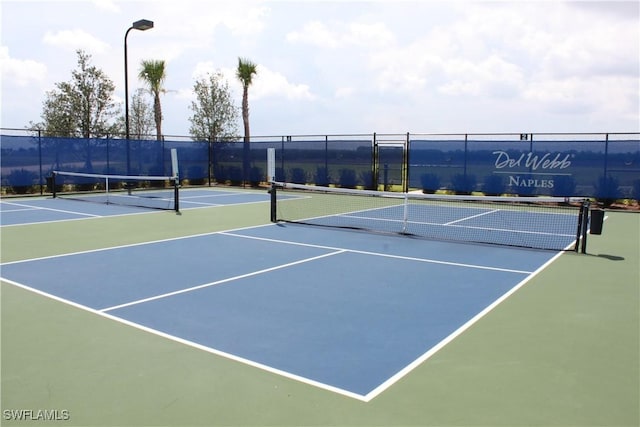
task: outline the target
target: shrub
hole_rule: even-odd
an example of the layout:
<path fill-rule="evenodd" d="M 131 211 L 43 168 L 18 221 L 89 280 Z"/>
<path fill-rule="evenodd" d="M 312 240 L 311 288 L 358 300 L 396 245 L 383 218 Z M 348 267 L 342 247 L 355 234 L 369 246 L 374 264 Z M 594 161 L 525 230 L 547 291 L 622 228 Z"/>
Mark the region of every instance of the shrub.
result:
<path fill-rule="evenodd" d="M 351 169 L 342 169 L 338 172 L 340 173 L 339 183 L 342 188 L 356 188 L 357 184 L 357 179 L 355 170 Z"/>
<path fill-rule="evenodd" d="M 328 172 L 326 167 L 317 167 L 316 172 L 315 179 L 314 181 L 316 185 L 321 186 L 328 186 L 330 182 Z"/>
<path fill-rule="evenodd" d="M 640 203 L 640 179 L 633 181 L 632 194 L 632 196 L 631 197 Z"/>
<path fill-rule="evenodd" d="M 91 181 L 87 178 L 78 177 L 74 179 L 75 184 L 74 185 L 74 189 L 77 191 L 92 191 L 96 189 L 96 183 Z"/>
<path fill-rule="evenodd" d="M 161 165 L 158 165 L 150 167 L 148 172 L 149 176 L 163 176 L 164 174 L 164 169 Z M 160 180 L 153 180 L 148 182 L 148 186 L 152 188 L 161 188 L 165 186 L 165 182 Z M 147 184 L 142 184 L 145 185 Z"/>
<path fill-rule="evenodd" d="M 35 182 L 38 178 L 38 175 L 36 173 L 23 169 L 15 169 L 8 175 L 7 180 L 9 184 L 13 190 L 16 194 L 25 194 L 29 192 L 32 188 Z"/>
<path fill-rule="evenodd" d="M 494 196 L 500 195 L 504 193 L 506 188 L 502 176 L 492 174 L 485 177 L 484 179 L 483 186 L 482 190 L 485 195 Z"/>
<path fill-rule="evenodd" d="M 440 181 L 438 176 L 434 174 L 424 174 L 420 177 L 423 193 L 427 194 L 431 194 L 436 192 L 440 187 Z"/>
<path fill-rule="evenodd" d="M 595 195 L 597 201 L 600 202 L 605 206 L 609 206 L 615 202 L 620 196 L 620 191 L 618 181 L 615 177 L 609 176 L 601 176 L 598 180 L 596 184 Z"/>
<path fill-rule="evenodd" d="M 203 185 L 205 182 L 205 171 L 203 167 L 198 165 L 191 165 L 187 170 L 186 178 L 189 180 L 189 184 L 194 185 Z"/>
<path fill-rule="evenodd" d="M 221 165 L 215 165 L 213 171 L 213 177 L 214 181 L 220 184 L 225 184 L 227 180 L 227 172 L 225 167 Z"/>
<path fill-rule="evenodd" d="M 457 174 L 452 177 L 452 183 L 454 192 L 458 194 L 471 194 L 475 190 L 476 184 L 476 179 L 474 175 Z"/>
<path fill-rule="evenodd" d="M 571 197 L 575 195 L 576 185 L 575 180 L 570 176 L 559 176 L 554 179 L 554 186 L 552 192 L 553 196 L 566 197 Z"/>
<path fill-rule="evenodd" d="M 292 183 L 301 184 L 305 184 L 307 181 L 306 172 L 303 168 L 299 168 L 295 167 L 297 168 L 292 168 L 290 171 L 290 180 Z"/>
<path fill-rule="evenodd" d="M 365 188 L 366 189 L 370 190 L 374 190 L 375 188 L 374 182 L 373 175 L 372 171 L 362 171 L 360 174 L 360 178 Z"/>
<path fill-rule="evenodd" d="M 250 170 L 250 175 L 249 179 L 250 181 L 250 185 L 253 187 L 258 187 L 262 181 L 263 181 L 265 176 L 263 172 L 263 169 L 257 166 L 253 166 Z"/>
<path fill-rule="evenodd" d="M 235 166 L 230 166 L 228 169 L 228 175 L 227 177 L 230 181 L 232 185 L 238 185 L 242 184 L 243 179 L 243 175 L 242 168 Z"/>

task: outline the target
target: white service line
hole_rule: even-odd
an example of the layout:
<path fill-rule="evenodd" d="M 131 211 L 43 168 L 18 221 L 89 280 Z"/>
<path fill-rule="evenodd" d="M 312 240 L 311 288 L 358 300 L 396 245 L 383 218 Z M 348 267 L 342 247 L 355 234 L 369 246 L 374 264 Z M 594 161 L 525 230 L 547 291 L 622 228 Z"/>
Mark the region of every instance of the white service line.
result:
<path fill-rule="evenodd" d="M 38 206 L 27 205 L 13 202 L 10 203 L 14 205 L 33 209 L 34 210 L 43 210 L 56 212 L 65 213 L 83 216 L 94 217 L 101 217 L 101 215 L 97 215 L 77 212 L 75 211 L 71 211 L 59 209 L 49 208 Z"/>
<path fill-rule="evenodd" d="M 343 250 L 339 250 L 333 252 L 284 264 L 244 274 L 223 279 L 216 281 L 195 286 L 167 293 L 145 298 L 114 306 L 105 308 L 97 311 L 106 312 L 122 308 L 147 302 L 197 290 L 249 277 L 254 276 L 304 263 L 331 256 L 346 252 Z"/>
<path fill-rule="evenodd" d="M 328 246 L 281 240 L 238 234 L 231 232 L 220 232 L 220 234 L 243 238 L 250 239 L 260 240 L 269 242 L 280 243 L 331 250 L 362 254 L 367 255 L 398 259 L 437 264 L 476 269 L 487 270 L 511 273 L 524 274 L 531 274 L 531 271 L 518 270 L 480 265 L 477 265 L 430 259 L 387 254 L 358 250 L 348 249 Z"/>

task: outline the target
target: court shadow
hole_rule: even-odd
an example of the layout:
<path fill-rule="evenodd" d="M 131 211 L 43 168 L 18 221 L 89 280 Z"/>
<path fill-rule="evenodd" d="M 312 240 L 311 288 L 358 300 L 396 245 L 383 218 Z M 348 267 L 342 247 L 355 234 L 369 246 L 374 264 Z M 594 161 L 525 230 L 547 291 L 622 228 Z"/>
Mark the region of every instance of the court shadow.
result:
<path fill-rule="evenodd" d="M 588 254 L 588 255 L 606 259 L 612 261 L 624 261 L 625 259 L 624 257 L 620 256 L 605 254 Z"/>

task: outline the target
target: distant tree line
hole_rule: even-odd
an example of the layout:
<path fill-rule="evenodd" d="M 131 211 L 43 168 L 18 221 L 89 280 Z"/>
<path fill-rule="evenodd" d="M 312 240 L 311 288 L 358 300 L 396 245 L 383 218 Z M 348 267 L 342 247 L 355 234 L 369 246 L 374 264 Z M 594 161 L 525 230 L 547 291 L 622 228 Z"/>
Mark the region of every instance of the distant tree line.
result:
<path fill-rule="evenodd" d="M 71 71 L 71 80 L 56 83 L 54 89 L 46 92 L 40 122 L 29 121 L 28 129 L 35 130 L 46 136 L 89 138 L 125 137 L 125 118 L 119 103 L 114 99 L 115 86 L 112 80 L 100 69 L 91 63 L 91 56 L 82 50 L 77 50 L 77 67 Z M 221 141 L 237 139 L 240 110 L 235 103 L 228 84 L 219 70 L 196 80 L 192 89 L 196 97 L 190 106 L 190 136 L 195 140 Z M 148 139 L 154 128 L 156 140 L 163 140 L 161 95 L 167 92 L 164 86 L 167 74 L 165 60 L 142 60 L 138 76 L 146 88 L 135 91 L 131 100 L 129 112 L 129 134 L 132 139 Z M 250 141 L 249 122 L 248 89 L 257 73 L 257 65 L 248 60 L 240 58 L 236 75 L 243 87 L 242 111 L 245 132 L 244 141 Z"/>

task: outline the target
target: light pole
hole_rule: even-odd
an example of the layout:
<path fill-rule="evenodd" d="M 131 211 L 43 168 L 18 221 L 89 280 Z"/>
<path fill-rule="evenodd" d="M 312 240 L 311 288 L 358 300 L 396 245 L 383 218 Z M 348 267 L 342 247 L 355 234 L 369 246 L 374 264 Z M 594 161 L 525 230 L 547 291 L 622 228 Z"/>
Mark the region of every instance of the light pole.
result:
<path fill-rule="evenodd" d="M 125 76 L 124 80 L 125 88 L 125 129 L 127 149 L 126 157 L 127 159 L 127 175 L 130 175 L 130 146 L 129 109 L 128 82 L 127 44 L 127 36 L 132 29 L 143 31 L 145 31 L 154 27 L 153 21 L 142 19 L 133 23 L 131 27 L 127 29 L 124 39 L 124 70 Z"/>

